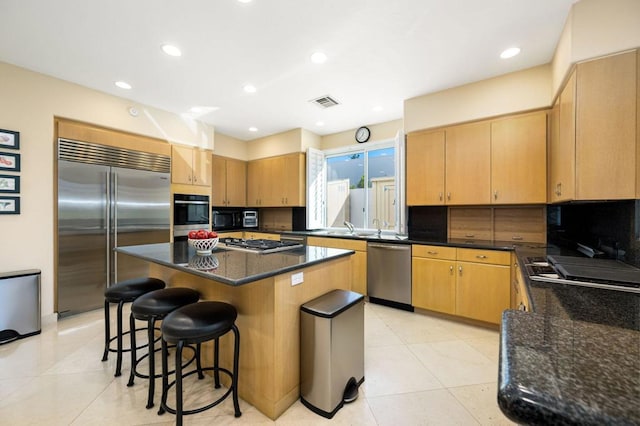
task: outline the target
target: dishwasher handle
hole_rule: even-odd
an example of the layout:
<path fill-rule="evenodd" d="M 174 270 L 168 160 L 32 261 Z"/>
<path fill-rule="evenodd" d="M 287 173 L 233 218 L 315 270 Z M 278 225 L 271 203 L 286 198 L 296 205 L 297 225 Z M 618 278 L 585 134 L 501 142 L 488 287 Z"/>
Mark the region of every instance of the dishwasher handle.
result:
<path fill-rule="evenodd" d="M 369 247 L 379 248 L 391 250 L 400 250 L 404 251 L 411 250 L 411 246 L 407 245 L 401 245 L 385 244 L 381 244 L 369 243 L 368 246 Z"/>

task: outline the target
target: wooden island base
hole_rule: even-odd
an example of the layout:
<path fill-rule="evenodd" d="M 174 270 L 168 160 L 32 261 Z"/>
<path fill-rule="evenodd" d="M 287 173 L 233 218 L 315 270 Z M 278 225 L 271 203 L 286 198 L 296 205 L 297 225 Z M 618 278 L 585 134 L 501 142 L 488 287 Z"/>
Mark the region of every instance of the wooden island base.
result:
<path fill-rule="evenodd" d="M 150 264 L 150 276 L 164 279 L 168 286 L 194 288 L 202 294 L 201 300 L 217 300 L 232 304 L 238 311 L 237 325 L 240 331 L 239 396 L 274 421 L 299 398 L 300 372 L 300 306 L 305 303 L 334 289 L 351 290 L 351 268 L 350 255 L 301 269 L 238 286 L 234 286 L 153 263 Z M 233 342 L 231 335 L 225 335 L 220 342 L 220 365 L 231 370 Z M 212 343 L 202 349 L 206 362 L 212 365 Z M 291 286 L 292 275 L 303 273 L 303 284 Z"/>

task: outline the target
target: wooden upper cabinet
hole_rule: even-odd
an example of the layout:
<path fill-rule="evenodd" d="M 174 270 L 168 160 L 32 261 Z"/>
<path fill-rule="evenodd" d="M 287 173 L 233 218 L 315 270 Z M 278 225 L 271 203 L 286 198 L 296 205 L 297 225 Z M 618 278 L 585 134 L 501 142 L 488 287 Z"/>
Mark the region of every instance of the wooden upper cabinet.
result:
<path fill-rule="evenodd" d="M 251 206 L 262 207 L 302 206 L 306 205 L 306 193 L 305 156 L 301 153 L 295 153 L 251 161 L 248 164 L 247 179 L 247 204 Z"/>
<path fill-rule="evenodd" d="M 433 132 L 408 134 L 406 144 L 406 199 L 407 205 L 445 205 L 445 132 L 442 130 Z"/>
<path fill-rule="evenodd" d="M 578 64 L 576 72 L 577 81 L 576 88 L 576 200 L 633 199 L 636 195 L 636 155 L 637 135 L 636 131 L 637 109 L 637 52 L 634 51 Z"/>
<path fill-rule="evenodd" d="M 446 202 L 453 205 L 470 204 L 490 204 L 491 148 L 491 130 L 489 122 L 481 122 L 472 124 L 457 126 L 446 129 L 445 168 L 445 180 Z"/>
<path fill-rule="evenodd" d="M 213 155 L 212 166 L 212 206 L 225 206 L 242 207 L 246 206 L 247 170 L 247 164 L 245 161 Z"/>
<path fill-rule="evenodd" d="M 495 204 L 539 204 L 546 203 L 547 197 L 547 186 L 546 182 L 547 172 L 546 164 L 547 118 L 546 112 L 539 112 L 531 114 L 506 118 L 491 122 L 491 201 Z"/>
<path fill-rule="evenodd" d="M 576 147 L 575 143 L 576 127 L 576 76 L 574 71 L 559 96 L 557 104 L 554 108 L 558 110 L 552 113 L 551 117 L 550 162 L 549 178 L 550 186 L 550 202 L 561 202 L 575 199 L 575 186 L 576 180 L 575 169 Z"/>
<path fill-rule="evenodd" d="M 203 186 L 209 186 L 211 181 L 212 166 L 211 165 L 211 153 L 208 151 L 184 146 L 172 145 L 172 183 L 177 184 L 187 184 Z"/>

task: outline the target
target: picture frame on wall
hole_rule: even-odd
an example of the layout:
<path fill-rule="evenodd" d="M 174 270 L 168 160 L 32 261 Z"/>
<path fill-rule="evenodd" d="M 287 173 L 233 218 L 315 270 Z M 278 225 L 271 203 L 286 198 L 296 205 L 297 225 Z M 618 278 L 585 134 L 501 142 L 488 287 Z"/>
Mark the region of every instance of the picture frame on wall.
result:
<path fill-rule="evenodd" d="M 20 136 L 19 132 L 12 131 L 10 130 L 0 129 L 0 148 L 18 150 L 19 148 Z"/>
<path fill-rule="evenodd" d="M 0 174 L 0 193 L 20 193 L 20 176 L 8 175 L 4 175 Z"/>
<path fill-rule="evenodd" d="M 0 196 L 0 215 L 7 214 L 20 214 L 20 197 L 10 197 Z"/>
<path fill-rule="evenodd" d="M 0 171 L 11 171 L 15 172 L 20 171 L 20 154 L 17 154 L 5 152 L 0 152 Z"/>

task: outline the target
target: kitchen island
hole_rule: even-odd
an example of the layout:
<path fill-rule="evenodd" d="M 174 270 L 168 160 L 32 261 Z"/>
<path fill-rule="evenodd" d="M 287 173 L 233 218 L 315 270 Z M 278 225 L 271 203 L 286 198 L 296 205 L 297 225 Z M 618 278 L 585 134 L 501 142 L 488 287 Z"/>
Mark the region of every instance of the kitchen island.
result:
<path fill-rule="evenodd" d="M 185 242 L 177 242 L 124 247 L 119 247 L 117 251 L 149 262 L 149 275 L 162 279 L 171 287 L 189 287 L 201 292 L 201 300 L 217 300 L 232 304 L 238 311 L 237 325 L 241 335 L 239 390 L 240 397 L 274 420 L 299 398 L 300 305 L 334 289 L 351 290 L 351 263 L 349 258 L 354 251 L 310 246 L 269 254 L 263 254 L 216 248 L 210 256 L 200 256 Z M 220 366 L 230 367 L 232 356 L 232 339 L 225 335 L 221 340 Z M 211 344 L 203 352 L 207 363 L 212 363 Z"/>
<path fill-rule="evenodd" d="M 503 412 L 511 419 L 522 424 L 640 425 L 640 294 L 606 289 L 593 288 L 575 285 L 534 281 L 525 273 L 526 290 L 531 304 L 532 312 L 508 310 L 503 313 L 501 333 L 498 402 Z M 543 249 L 538 251 L 516 250 L 522 268 L 524 256 L 544 257 L 555 252 Z"/>

